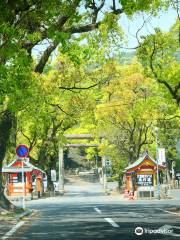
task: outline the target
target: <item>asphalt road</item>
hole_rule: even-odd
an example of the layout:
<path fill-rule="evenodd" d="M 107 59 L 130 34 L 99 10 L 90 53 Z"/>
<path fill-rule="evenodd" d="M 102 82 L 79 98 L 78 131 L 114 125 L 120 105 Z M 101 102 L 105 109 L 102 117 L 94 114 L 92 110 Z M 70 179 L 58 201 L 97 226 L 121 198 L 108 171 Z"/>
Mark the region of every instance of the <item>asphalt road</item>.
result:
<path fill-rule="evenodd" d="M 161 206 L 148 204 L 120 204 L 107 202 L 107 204 L 93 204 L 83 203 L 79 204 L 67 203 L 58 203 L 58 201 L 51 204 L 48 200 L 41 204 L 33 207 L 41 211 L 30 219 L 25 219 L 25 223 L 23 227 L 22 226 L 14 239 L 31 239 L 38 240 L 43 239 L 80 240 L 107 239 L 111 240 L 124 239 L 122 240 L 131 239 L 180 239 L 180 235 L 177 237 L 161 234 L 144 234 L 138 237 L 134 232 L 136 227 L 140 227 L 148 229 L 157 229 L 165 225 L 178 226 L 180 227 L 180 217 L 160 210 L 161 209 L 166 208 L 166 205 Z M 180 229 L 174 229 L 174 233 L 180 234 Z"/>
<path fill-rule="evenodd" d="M 12 239 L 16 239 L 21 240 L 25 239 L 38 240 L 54 239 L 67 240 L 96 240 L 100 239 L 115 240 L 153 239 L 155 240 L 162 239 L 168 240 L 175 239 L 180 239 L 180 216 L 165 211 L 171 207 L 179 206 L 179 204 L 172 201 L 131 201 L 120 199 L 119 196 L 105 196 L 101 189 L 93 182 L 93 185 L 83 186 L 79 186 L 69 187 L 70 191 L 64 196 L 55 197 L 38 200 L 34 200 L 28 203 L 28 208 L 39 210 L 33 216 L 23 219 L 24 223 L 16 232 Z M 140 227 L 144 230 L 142 235 L 135 235 L 135 228 Z M 152 230 L 159 230 L 166 231 L 166 234 L 152 233 Z M 146 232 L 151 230 L 151 234 Z"/>

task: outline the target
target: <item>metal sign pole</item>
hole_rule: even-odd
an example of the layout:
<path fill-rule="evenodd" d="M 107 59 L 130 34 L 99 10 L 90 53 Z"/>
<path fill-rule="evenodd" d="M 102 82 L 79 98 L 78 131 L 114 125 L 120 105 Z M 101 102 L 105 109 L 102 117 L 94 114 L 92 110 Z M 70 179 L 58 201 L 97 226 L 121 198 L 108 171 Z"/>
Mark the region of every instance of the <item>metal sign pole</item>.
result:
<path fill-rule="evenodd" d="M 22 208 L 25 209 L 25 188 L 24 184 L 25 186 L 24 171 L 24 162 L 27 157 L 29 152 L 29 148 L 24 144 L 20 144 L 16 149 L 16 154 L 19 159 L 20 159 L 22 164 L 21 163 L 22 178 L 22 182 L 21 180 L 22 184 Z"/>
<path fill-rule="evenodd" d="M 24 172 L 23 159 L 21 160 L 22 164 L 22 208 L 25 209 L 25 195 L 24 190 L 25 192 L 24 184 L 25 180 L 24 182 Z"/>

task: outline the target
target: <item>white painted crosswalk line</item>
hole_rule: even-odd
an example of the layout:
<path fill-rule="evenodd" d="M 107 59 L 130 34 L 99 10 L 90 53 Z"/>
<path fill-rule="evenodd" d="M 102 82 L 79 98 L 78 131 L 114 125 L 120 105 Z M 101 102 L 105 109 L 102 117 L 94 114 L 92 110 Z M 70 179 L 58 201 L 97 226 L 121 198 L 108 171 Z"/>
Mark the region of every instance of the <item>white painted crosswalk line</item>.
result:
<path fill-rule="evenodd" d="M 120 226 L 116 223 L 110 218 L 103 218 L 114 227 L 116 227 L 116 228 Z"/>

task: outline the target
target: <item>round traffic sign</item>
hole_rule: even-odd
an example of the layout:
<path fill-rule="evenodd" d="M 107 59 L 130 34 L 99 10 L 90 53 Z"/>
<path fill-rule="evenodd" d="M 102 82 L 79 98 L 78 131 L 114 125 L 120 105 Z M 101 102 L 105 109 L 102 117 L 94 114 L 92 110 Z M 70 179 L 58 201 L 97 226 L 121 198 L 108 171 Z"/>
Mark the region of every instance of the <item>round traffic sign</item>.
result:
<path fill-rule="evenodd" d="M 28 156 L 29 150 L 29 149 L 26 145 L 22 144 L 20 145 L 16 148 L 16 152 L 17 156 L 21 158 L 26 157 Z"/>

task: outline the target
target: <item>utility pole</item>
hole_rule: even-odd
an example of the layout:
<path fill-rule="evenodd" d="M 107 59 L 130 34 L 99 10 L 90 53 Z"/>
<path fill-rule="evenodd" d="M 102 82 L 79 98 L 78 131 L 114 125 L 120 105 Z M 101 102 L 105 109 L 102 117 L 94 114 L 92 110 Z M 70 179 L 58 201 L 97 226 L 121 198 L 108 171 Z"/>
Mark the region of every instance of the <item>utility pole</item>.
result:
<path fill-rule="evenodd" d="M 174 170 L 175 165 L 175 161 L 172 161 L 171 169 L 172 173 L 172 183 L 174 189 L 175 187 L 175 168 Z"/>
<path fill-rule="evenodd" d="M 106 159 L 105 155 L 103 156 L 102 157 L 102 177 L 103 187 L 106 192 L 107 187 L 107 183 L 106 168 Z M 104 143 L 105 139 L 103 138 L 102 137 L 101 143 Z"/>
<path fill-rule="evenodd" d="M 158 148 L 158 128 L 155 128 L 156 138 L 156 156 L 157 170 L 157 197 L 160 201 L 160 187 L 159 172 L 159 163 Z"/>
<path fill-rule="evenodd" d="M 103 187 L 105 191 L 107 188 L 107 183 L 106 168 L 106 159 L 104 155 L 102 158 L 102 173 Z"/>
<path fill-rule="evenodd" d="M 59 192 L 62 194 L 64 194 L 64 163 L 63 152 L 63 148 L 59 147 Z"/>

